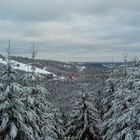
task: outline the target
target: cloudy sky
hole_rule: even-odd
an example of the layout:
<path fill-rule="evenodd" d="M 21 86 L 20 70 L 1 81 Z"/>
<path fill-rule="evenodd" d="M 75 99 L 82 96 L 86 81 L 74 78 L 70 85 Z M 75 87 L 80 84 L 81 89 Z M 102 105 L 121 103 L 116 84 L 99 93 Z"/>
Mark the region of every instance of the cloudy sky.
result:
<path fill-rule="evenodd" d="M 112 56 L 115 61 L 121 61 L 125 49 L 126 49 L 130 59 L 135 56 L 140 56 L 140 0 L 0 0 L 0 53 L 4 53 L 6 48 L 8 44 L 8 40 L 11 39 L 11 47 L 15 50 L 13 55 L 29 56 L 33 42 L 34 40 L 36 48 L 38 51 L 38 58 L 45 59 L 50 59 L 64 61 L 111 61 Z"/>

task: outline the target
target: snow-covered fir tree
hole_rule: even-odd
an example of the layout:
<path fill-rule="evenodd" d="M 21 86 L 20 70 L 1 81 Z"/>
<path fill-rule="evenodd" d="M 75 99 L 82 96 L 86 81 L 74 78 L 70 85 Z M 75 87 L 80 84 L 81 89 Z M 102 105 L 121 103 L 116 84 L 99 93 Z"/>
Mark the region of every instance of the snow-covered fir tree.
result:
<path fill-rule="evenodd" d="M 9 47 L 7 50 L 8 56 L 6 68 L 4 72 L 3 73 L 3 80 L 7 81 L 6 82 L 5 88 L 4 90 L 0 92 L 0 139 L 3 140 L 38 140 L 40 139 L 39 135 L 39 131 L 38 127 L 35 123 L 36 118 L 35 117 L 31 111 L 27 111 L 25 106 L 23 102 L 21 101 L 20 97 L 23 92 L 24 92 L 22 86 L 21 86 L 13 81 L 16 79 L 15 74 L 16 73 L 11 64 L 11 53 L 10 44 L 9 42 Z"/>
<path fill-rule="evenodd" d="M 140 89 L 138 88 L 140 85 L 140 80 L 138 74 L 138 70 L 137 68 L 135 72 L 132 67 L 127 67 L 126 72 L 127 70 L 127 75 L 124 77 L 113 77 L 112 80 L 115 81 L 115 85 L 116 85 L 115 91 L 111 94 L 108 94 L 106 98 L 105 98 L 103 102 L 104 106 L 106 106 L 107 105 L 105 101 L 109 100 L 108 104 L 111 106 L 105 111 L 105 113 L 103 117 L 104 122 L 102 126 L 103 130 L 102 132 L 103 138 L 103 139 L 108 140 L 139 140 L 140 138 L 140 130 L 139 132 L 140 126 L 140 112 L 139 108 L 140 104 L 139 102 L 140 98 Z M 115 75 L 117 74 L 115 73 L 114 73 Z"/>
<path fill-rule="evenodd" d="M 53 107 L 52 103 L 49 102 L 47 98 L 47 97 L 49 94 L 48 90 L 45 87 L 42 83 L 43 83 L 43 78 L 45 77 L 36 72 L 36 65 L 37 65 L 35 61 L 36 52 L 33 46 L 32 59 L 31 68 L 31 72 L 29 73 L 24 74 L 21 78 L 22 81 L 24 85 L 26 85 L 25 89 L 26 91 L 26 97 L 24 98 L 24 102 L 26 102 L 27 106 L 35 111 L 38 117 L 37 122 L 38 125 L 42 133 L 41 134 L 43 137 L 43 139 L 48 139 L 46 138 L 47 134 L 45 134 L 46 130 L 43 128 L 49 129 L 52 124 L 53 116 L 52 112 L 51 111 Z"/>
<path fill-rule="evenodd" d="M 52 113 L 49 115 L 48 116 L 47 123 L 49 124 L 45 126 L 44 125 L 43 130 L 46 140 L 64 140 L 64 136 L 66 129 L 64 125 L 64 121 L 62 119 L 62 115 L 60 111 L 57 110 L 59 109 L 54 109 L 53 113 Z"/>
<path fill-rule="evenodd" d="M 94 106 L 94 102 L 92 102 L 92 99 L 89 94 L 83 91 L 82 92 L 79 98 L 78 98 L 72 114 L 71 115 L 70 121 L 67 126 L 68 126 L 68 128 L 65 135 L 66 136 L 66 140 L 96 140 L 100 139 L 98 138 L 99 126 L 100 122 L 101 122 L 99 118 L 100 118 L 98 112 L 95 108 Z"/>

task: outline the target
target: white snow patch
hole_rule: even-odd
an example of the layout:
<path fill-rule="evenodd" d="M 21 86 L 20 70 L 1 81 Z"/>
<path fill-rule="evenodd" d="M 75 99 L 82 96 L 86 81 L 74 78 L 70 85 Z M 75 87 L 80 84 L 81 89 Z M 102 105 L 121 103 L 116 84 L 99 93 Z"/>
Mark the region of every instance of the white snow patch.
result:
<path fill-rule="evenodd" d="M 69 65 L 64 65 L 64 68 L 70 69 L 72 67 Z"/>
<path fill-rule="evenodd" d="M 81 72 L 87 68 L 84 66 L 77 66 L 77 68 L 79 71 L 80 72 Z"/>
<path fill-rule="evenodd" d="M 27 64 L 26 64 L 12 60 L 11 61 L 11 62 L 13 66 L 14 69 L 20 70 L 28 72 L 29 72 L 33 71 L 31 69 L 31 65 Z M 37 67 L 36 68 L 35 72 L 37 73 L 44 74 L 53 74 L 54 77 L 55 75 L 53 73 Z M 7 61 L 2 59 L 1 57 L 0 59 L 0 63 L 1 63 L 5 65 L 7 64 Z"/>
<path fill-rule="evenodd" d="M 13 123 L 11 123 L 10 138 L 13 139 L 15 139 L 17 135 L 17 130 L 18 132 L 16 125 Z"/>

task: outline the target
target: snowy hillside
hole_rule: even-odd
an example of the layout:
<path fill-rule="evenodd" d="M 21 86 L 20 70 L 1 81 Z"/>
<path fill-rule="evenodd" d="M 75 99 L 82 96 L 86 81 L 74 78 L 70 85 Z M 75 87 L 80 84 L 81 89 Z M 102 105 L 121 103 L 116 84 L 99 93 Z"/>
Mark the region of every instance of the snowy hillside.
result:
<path fill-rule="evenodd" d="M 97 140 L 100 138 L 99 134 L 100 130 L 99 126 L 101 125 L 102 121 L 100 118 L 100 112 L 97 107 L 97 103 L 99 102 L 98 95 L 98 91 L 102 89 L 103 83 L 103 78 L 98 78 L 91 73 L 86 71 L 84 65 L 80 65 L 77 69 L 75 69 L 77 65 L 72 65 L 72 69 L 67 70 L 67 66 L 65 68 L 63 63 L 54 62 L 52 67 L 56 73 L 55 77 L 52 76 L 55 73 L 51 70 L 48 70 L 48 64 L 44 61 L 36 61 L 34 54 L 30 61 L 26 61 L 14 60 L 9 53 L 8 53 L 6 57 L 12 59 L 8 59 L 0 58 L 0 65 L 5 65 L 5 67 L 1 67 L 1 71 L 0 96 L 0 140 L 22 140 L 20 139 L 29 140 L 83 140 Z M 67 78 L 64 78 L 62 72 L 66 72 L 67 74 L 72 73 L 78 80 L 74 80 L 69 78 L 71 75 Z M 52 79 L 47 80 L 47 76 L 49 77 L 51 73 Z M 16 72 L 16 68 L 17 70 L 26 71 L 24 72 Z M 76 70 L 85 70 L 83 73 Z M 76 72 L 79 74 L 75 75 L 73 73 Z M 62 71 L 59 74 L 59 68 Z M 40 74 L 44 74 L 48 75 L 46 76 Z M 10 47 L 8 51 L 6 51 L 10 52 Z M 38 62 L 43 62 L 44 66 L 43 64 Z M 90 135 L 90 139 L 88 138 Z"/>
<path fill-rule="evenodd" d="M 27 64 L 26 64 L 12 60 L 11 61 L 12 65 L 14 69 L 21 70 L 22 71 L 31 72 L 31 65 Z M 43 69 L 37 67 L 35 71 L 36 73 L 45 74 L 53 74 L 54 77 L 55 75 L 53 73 Z M 0 63 L 6 65 L 7 63 L 7 61 L 2 59 L 1 57 L 0 59 Z"/>

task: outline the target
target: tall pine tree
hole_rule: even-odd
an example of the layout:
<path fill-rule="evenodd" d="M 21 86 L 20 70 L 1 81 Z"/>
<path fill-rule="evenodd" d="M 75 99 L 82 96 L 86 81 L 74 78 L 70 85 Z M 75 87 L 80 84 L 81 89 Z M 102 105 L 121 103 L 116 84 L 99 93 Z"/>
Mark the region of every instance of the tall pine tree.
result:
<path fill-rule="evenodd" d="M 39 140 L 39 131 L 38 126 L 34 123 L 36 118 L 35 117 L 31 111 L 30 112 L 26 111 L 26 108 L 23 102 L 21 101 L 20 96 L 23 92 L 22 87 L 13 81 L 16 79 L 15 74 L 16 73 L 11 64 L 11 57 L 10 40 L 9 42 L 9 46 L 7 50 L 8 55 L 7 56 L 7 65 L 5 70 L 3 73 L 3 80 L 7 81 L 6 82 L 6 87 L 4 91 L 0 93 L 0 139 L 5 140 Z"/>
<path fill-rule="evenodd" d="M 138 71 L 134 71 L 133 68 L 129 67 L 130 68 L 126 68 L 127 74 L 125 77 L 115 77 L 113 78 L 115 82 L 116 88 L 115 86 L 115 91 L 111 94 L 107 92 L 105 100 L 108 100 L 109 108 L 105 110 L 103 117 L 103 122 L 104 120 L 102 127 L 103 131 L 102 132 L 103 139 L 108 140 L 135 140 L 133 139 L 138 140 L 140 139 L 140 130 L 139 132 L 140 126 L 140 121 L 139 116 L 140 118 L 140 113 L 139 109 L 140 101 L 139 103 L 140 95 L 139 93 L 140 89 L 138 88 L 140 85 L 140 80 L 137 76 Z M 106 102 L 103 101 L 103 106 L 107 106 Z M 116 72 L 119 70 L 115 70 L 115 73 L 113 73 L 117 76 Z"/>
<path fill-rule="evenodd" d="M 29 73 L 24 74 L 21 78 L 22 81 L 25 86 L 26 84 L 26 89 L 25 87 L 26 92 L 26 96 L 24 102 L 26 102 L 27 106 L 35 111 L 38 117 L 37 122 L 38 125 L 42 133 L 43 138 L 47 137 L 46 136 L 46 134 L 44 134 L 44 129 L 42 128 L 49 128 L 49 125 L 51 125 L 52 115 L 51 110 L 53 107 L 53 105 L 48 101 L 47 97 L 49 93 L 48 91 L 42 83 L 43 83 L 43 78 L 45 77 L 36 72 L 36 68 L 37 64 L 35 61 L 36 53 L 34 46 L 33 45 L 32 58 L 32 63 L 30 64 L 31 66 L 31 72 Z"/>
<path fill-rule="evenodd" d="M 89 94 L 83 91 L 76 103 L 76 105 L 72 114 L 71 115 L 71 119 L 69 123 L 68 124 L 68 128 L 66 134 L 66 139 L 71 140 L 98 140 L 98 132 L 100 121 L 98 112 L 93 105 L 92 99 Z"/>

